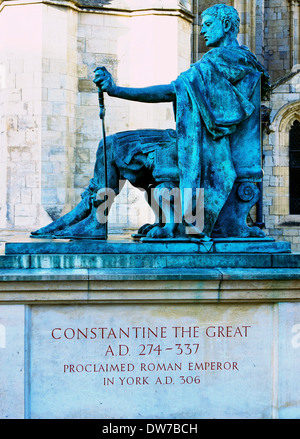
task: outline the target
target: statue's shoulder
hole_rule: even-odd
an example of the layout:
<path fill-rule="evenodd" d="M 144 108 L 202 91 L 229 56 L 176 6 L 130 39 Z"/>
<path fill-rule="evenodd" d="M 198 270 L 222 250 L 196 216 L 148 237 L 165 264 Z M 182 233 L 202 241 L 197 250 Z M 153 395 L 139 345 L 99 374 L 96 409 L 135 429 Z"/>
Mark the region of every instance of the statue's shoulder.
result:
<path fill-rule="evenodd" d="M 201 68 L 205 64 L 217 63 L 220 62 L 220 48 L 216 47 L 211 49 L 202 56 L 200 60 L 191 65 L 191 68 Z"/>
<path fill-rule="evenodd" d="M 200 62 L 211 62 L 217 64 L 233 66 L 240 66 L 251 67 L 260 70 L 260 68 L 258 69 L 260 65 L 255 55 L 251 52 L 247 46 L 240 45 L 242 46 L 224 47 L 215 47 L 210 50 L 201 58 Z"/>
<path fill-rule="evenodd" d="M 211 49 L 203 55 L 200 61 L 204 61 L 217 58 L 219 57 L 221 52 L 221 48 L 220 47 L 216 47 Z"/>
<path fill-rule="evenodd" d="M 203 56 L 200 61 L 201 62 L 206 62 L 223 63 L 221 64 L 228 63 L 239 62 L 243 57 L 247 57 L 247 53 L 241 46 L 239 47 L 232 47 L 228 48 L 220 47 L 216 47 L 211 49 L 206 53 Z"/>

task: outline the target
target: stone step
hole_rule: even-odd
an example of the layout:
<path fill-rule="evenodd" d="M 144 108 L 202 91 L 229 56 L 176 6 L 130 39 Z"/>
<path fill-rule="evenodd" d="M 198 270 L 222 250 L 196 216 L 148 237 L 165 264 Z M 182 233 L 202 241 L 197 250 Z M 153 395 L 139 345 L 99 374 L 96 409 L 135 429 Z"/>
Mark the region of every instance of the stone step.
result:
<path fill-rule="evenodd" d="M 30 268 L 30 255 L 0 255 L 0 269 L 25 269 Z"/>
<path fill-rule="evenodd" d="M 5 244 L 5 255 L 19 254 L 71 254 L 75 255 L 92 254 L 129 254 L 138 254 L 142 255 L 157 254 L 163 255 L 172 254 L 187 255 L 225 253 L 260 253 L 264 254 L 283 253 L 291 253 L 291 246 L 289 242 L 276 241 L 272 238 L 226 238 L 203 241 L 193 238 L 189 239 L 166 239 L 162 240 L 152 239 L 143 239 L 137 242 L 129 239 L 124 239 L 115 237 L 111 238 L 106 241 L 92 240 L 75 240 L 71 241 L 67 240 L 35 239 L 26 236 L 22 238 L 17 237 Z"/>
<path fill-rule="evenodd" d="M 93 269 L 97 268 L 136 269 L 141 269 L 145 268 L 150 269 L 200 269 L 223 268 L 251 268 L 255 269 L 274 268 L 300 268 L 300 254 L 257 254 L 253 253 L 245 254 L 227 254 L 223 253 L 205 254 L 134 254 L 129 254 L 43 254 L 21 255 L 0 255 L 0 269 Z"/>

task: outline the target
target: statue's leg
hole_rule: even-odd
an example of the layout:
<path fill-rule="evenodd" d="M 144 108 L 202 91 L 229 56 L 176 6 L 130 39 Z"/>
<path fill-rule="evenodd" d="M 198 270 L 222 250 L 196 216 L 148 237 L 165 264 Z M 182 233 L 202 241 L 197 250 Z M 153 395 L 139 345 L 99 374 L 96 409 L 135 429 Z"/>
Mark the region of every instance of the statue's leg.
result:
<path fill-rule="evenodd" d="M 156 216 L 154 224 L 145 224 L 139 228 L 138 233 L 140 235 L 158 238 L 167 237 L 173 237 L 177 228 L 178 224 L 181 220 L 181 212 L 178 218 L 178 211 L 182 209 L 180 201 L 176 204 L 178 198 L 178 183 L 179 177 L 178 173 L 177 158 L 176 130 L 140 130 L 134 133 L 138 138 L 138 142 L 140 145 L 141 152 L 134 155 L 130 161 L 130 165 L 119 162 L 119 168 L 122 175 L 131 182 L 133 186 L 143 188 L 147 193 L 147 201 Z"/>
<path fill-rule="evenodd" d="M 180 190 L 176 182 L 167 181 L 158 185 L 153 189 L 153 193 L 151 197 L 151 205 L 154 210 L 156 210 L 156 215 L 158 218 L 158 222 L 154 224 L 151 228 L 144 228 L 144 233 L 147 237 L 154 238 L 171 238 L 175 237 L 178 229 L 178 225 L 182 222 L 181 207 L 181 201 Z M 152 205 L 155 204 L 155 207 Z"/>
<path fill-rule="evenodd" d="M 54 233 L 80 221 L 86 217 L 91 211 L 91 197 L 92 193 L 86 190 L 79 204 L 75 206 L 75 208 L 60 218 L 54 221 L 48 225 L 37 230 L 33 232 L 32 231 L 30 236 L 40 238 L 53 236 Z"/>
<path fill-rule="evenodd" d="M 153 174 L 153 157 L 155 154 L 155 149 L 159 148 L 169 141 L 169 136 L 166 137 L 166 132 L 162 130 L 139 130 L 120 133 L 110 136 L 111 142 L 108 152 L 113 151 L 111 156 L 108 176 L 108 181 L 109 193 L 107 193 L 108 199 L 104 207 L 104 195 L 103 191 L 98 191 L 98 196 L 94 199 L 91 212 L 88 217 L 69 228 L 63 230 L 56 233 L 54 237 L 61 238 L 70 238 L 77 239 L 84 238 L 105 239 L 105 223 L 107 220 L 108 212 L 114 198 L 119 192 L 120 186 L 120 182 L 127 180 L 134 186 L 141 189 L 147 189 L 152 185 L 157 183 Z M 103 188 L 103 181 L 104 177 L 103 168 L 103 156 L 102 149 L 98 148 L 97 159 L 95 169 L 95 175 L 93 181 L 97 187 Z"/>
<path fill-rule="evenodd" d="M 138 131 L 136 132 L 130 132 L 118 133 L 107 138 L 107 157 L 109 162 L 108 173 L 108 188 L 104 189 L 104 157 L 102 148 L 98 147 L 97 158 L 95 168 L 95 175 L 93 181 L 98 188 L 102 188 L 95 193 L 92 203 L 92 209 L 89 215 L 83 220 L 66 229 L 59 231 L 55 234 L 55 238 L 76 239 L 90 238 L 95 239 L 106 239 L 106 224 L 108 220 L 108 214 L 114 199 L 118 194 L 126 180 L 129 180 L 134 186 L 142 188 L 149 184 L 149 174 L 145 166 L 145 154 L 142 153 L 139 143 Z M 134 155 L 139 158 L 133 159 Z"/>
<path fill-rule="evenodd" d="M 57 238 L 72 239 L 70 238 L 78 239 L 87 238 L 102 239 L 106 239 L 106 224 L 109 211 L 116 195 L 118 195 L 120 189 L 120 178 L 118 169 L 114 161 L 114 150 L 115 146 L 114 139 L 114 135 L 106 138 L 107 166 L 107 189 L 105 186 L 104 161 L 103 144 L 102 140 L 98 147 L 93 179 L 90 181 L 94 188 L 91 198 L 91 208 L 85 217 L 73 224 L 55 232 L 54 236 Z M 105 208 L 100 208 L 101 206 Z"/>
<path fill-rule="evenodd" d="M 63 231 L 82 221 L 91 214 L 93 206 L 93 200 L 99 189 L 105 187 L 104 176 L 103 149 L 103 141 L 99 143 L 94 170 L 94 176 L 89 185 L 81 195 L 82 199 L 75 208 L 60 218 L 34 232 L 32 232 L 30 236 L 39 238 L 46 237 L 51 237 L 58 233 L 65 233 Z M 109 188 L 113 188 L 118 187 L 119 177 L 117 169 L 112 158 L 113 140 L 113 136 L 109 136 L 107 139 L 107 154 L 108 164 L 107 162 Z"/>
<path fill-rule="evenodd" d="M 113 190 L 103 188 L 103 190 L 100 189 L 94 197 L 92 201 L 92 207 L 90 213 L 86 218 L 70 227 L 68 227 L 60 231 L 56 232 L 54 236 L 61 239 L 81 239 L 85 238 L 94 239 L 106 239 L 106 224 L 109 211 L 112 203 L 116 195 Z M 105 206 L 105 208 L 102 212 L 102 214 L 98 215 L 98 209 L 104 202 L 107 198 L 108 195 L 109 200 Z M 113 194 L 113 196 L 109 195 Z"/>

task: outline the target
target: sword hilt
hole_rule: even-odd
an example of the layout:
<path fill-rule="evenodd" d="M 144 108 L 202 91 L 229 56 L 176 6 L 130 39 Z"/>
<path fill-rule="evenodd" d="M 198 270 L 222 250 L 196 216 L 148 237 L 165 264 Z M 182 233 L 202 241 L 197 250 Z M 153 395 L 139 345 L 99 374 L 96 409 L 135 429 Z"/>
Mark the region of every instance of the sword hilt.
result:
<path fill-rule="evenodd" d="M 104 98 L 104 94 L 97 82 L 96 85 L 98 85 L 98 99 L 100 110 L 99 116 L 101 120 L 103 120 L 105 116 L 105 111 Z M 105 67 L 98 67 L 93 71 L 96 72 L 97 70 L 101 70 L 104 73 L 106 74 L 107 70 Z"/>
<path fill-rule="evenodd" d="M 100 111 L 99 116 L 101 120 L 103 120 L 105 116 L 105 111 L 104 98 L 104 94 L 98 87 L 98 99 Z"/>

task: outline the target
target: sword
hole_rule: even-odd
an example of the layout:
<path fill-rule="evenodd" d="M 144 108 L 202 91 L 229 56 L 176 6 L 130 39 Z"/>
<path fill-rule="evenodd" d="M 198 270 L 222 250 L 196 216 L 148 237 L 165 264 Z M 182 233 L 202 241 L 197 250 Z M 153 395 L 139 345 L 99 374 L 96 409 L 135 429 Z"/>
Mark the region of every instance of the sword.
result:
<path fill-rule="evenodd" d="M 107 165 L 107 157 L 106 140 L 105 119 L 105 110 L 104 99 L 104 95 L 103 90 L 102 92 L 100 88 L 98 88 L 98 99 L 100 111 L 99 116 L 102 123 L 103 146 L 104 167 L 105 185 L 106 190 L 108 186 Z M 106 218 L 105 219 L 105 238 L 107 241 L 108 235 L 108 222 Z M 104 215 L 108 214 L 107 213 L 106 211 L 107 209 L 107 195 L 105 195 L 104 204 L 105 202 L 104 209 Z"/>

